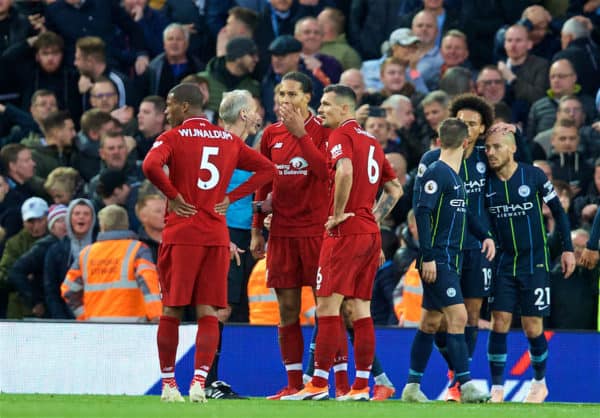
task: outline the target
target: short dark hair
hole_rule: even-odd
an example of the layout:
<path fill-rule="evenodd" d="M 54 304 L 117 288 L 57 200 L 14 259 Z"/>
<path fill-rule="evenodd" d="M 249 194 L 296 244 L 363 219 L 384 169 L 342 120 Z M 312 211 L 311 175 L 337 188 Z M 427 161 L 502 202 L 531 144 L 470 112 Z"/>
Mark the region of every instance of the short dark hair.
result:
<path fill-rule="evenodd" d="M 480 114 L 482 122 L 485 126 L 484 135 L 494 122 L 494 109 L 486 100 L 476 95 L 470 93 L 466 93 L 458 96 L 453 99 L 450 105 L 450 116 L 455 118 L 460 110 L 468 109 L 476 112 Z"/>
<path fill-rule="evenodd" d="M 39 89 L 35 91 L 31 97 L 31 104 L 34 104 L 39 97 L 54 96 L 56 99 L 56 96 L 54 92 L 50 90 L 46 89 Z"/>
<path fill-rule="evenodd" d="M 43 132 L 47 135 L 52 130 L 58 128 L 62 128 L 67 120 L 72 119 L 71 115 L 66 111 L 57 111 L 49 114 L 42 122 L 42 128 Z"/>
<path fill-rule="evenodd" d="M 305 93 L 313 94 L 313 85 L 312 81 L 309 76 L 301 72 L 294 71 L 285 74 L 282 79 L 282 81 L 286 80 L 290 80 L 295 81 L 300 83 L 302 87 L 302 91 Z"/>
<path fill-rule="evenodd" d="M 554 188 L 559 195 L 565 192 L 566 192 L 570 200 L 573 196 L 573 194 L 571 188 L 568 182 L 558 179 L 554 179 L 552 182 Z"/>
<path fill-rule="evenodd" d="M 196 84 L 188 83 L 181 83 L 172 88 L 167 95 L 171 95 L 175 100 L 180 103 L 187 102 L 191 107 L 196 108 L 202 109 L 204 102 L 204 98 L 202 93 L 199 88 Z"/>
<path fill-rule="evenodd" d="M 442 147 L 443 148 L 455 149 L 461 146 L 463 142 L 468 136 L 468 127 L 464 122 L 457 118 L 446 118 L 440 125 L 439 129 L 439 136 Z"/>
<path fill-rule="evenodd" d="M 228 15 L 234 17 L 245 25 L 249 31 L 254 32 L 259 22 L 259 16 L 254 10 L 238 6 L 229 9 Z"/>
<path fill-rule="evenodd" d="M 104 147 L 105 143 L 108 138 L 121 138 L 126 143 L 123 133 L 118 131 L 108 131 L 103 133 L 100 139 L 100 142 L 99 147 L 102 148 Z"/>
<path fill-rule="evenodd" d="M 439 84 L 439 89 L 444 91 L 451 96 L 456 96 L 471 91 L 473 81 L 472 80 L 472 72 L 467 68 L 456 66 L 448 69 L 441 78 Z"/>
<path fill-rule="evenodd" d="M 555 122 L 552 128 L 553 129 L 558 128 L 556 127 L 571 128 L 578 129 L 575 120 L 574 120 L 570 118 L 560 118 L 555 121 Z"/>
<path fill-rule="evenodd" d="M 76 48 L 80 50 L 82 54 L 86 56 L 90 56 L 94 57 L 97 61 L 102 62 L 106 62 L 106 46 L 104 41 L 100 37 L 92 36 L 87 36 L 78 39 L 76 43 Z"/>
<path fill-rule="evenodd" d="M 64 49 L 64 41 L 62 37 L 54 32 L 50 31 L 46 31 L 38 35 L 36 40 L 34 41 L 33 46 L 36 51 L 46 48 L 54 47 L 58 48 L 62 52 Z"/>
<path fill-rule="evenodd" d="M 351 101 L 356 105 L 357 100 L 356 95 L 353 89 L 347 86 L 339 84 L 332 84 L 324 88 L 323 93 L 327 93 L 331 92 L 335 94 L 339 97 L 344 98 Z"/>
<path fill-rule="evenodd" d="M 99 109 L 90 109 L 83 113 L 80 120 L 80 124 L 81 130 L 84 134 L 89 136 L 90 131 L 99 131 L 103 125 L 113 120 L 112 116 L 110 114 Z"/>
<path fill-rule="evenodd" d="M 166 107 L 166 105 L 165 101 L 162 96 L 155 95 L 151 95 L 143 98 L 141 102 L 145 102 L 152 103 L 157 113 L 163 113 Z"/>
<path fill-rule="evenodd" d="M 28 149 L 26 146 L 19 143 L 15 143 L 11 144 L 4 145 L 0 150 L 0 158 L 3 164 L 5 171 L 3 172 L 8 173 L 9 169 L 9 163 L 15 163 L 18 158 L 18 154 L 22 151 Z"/>

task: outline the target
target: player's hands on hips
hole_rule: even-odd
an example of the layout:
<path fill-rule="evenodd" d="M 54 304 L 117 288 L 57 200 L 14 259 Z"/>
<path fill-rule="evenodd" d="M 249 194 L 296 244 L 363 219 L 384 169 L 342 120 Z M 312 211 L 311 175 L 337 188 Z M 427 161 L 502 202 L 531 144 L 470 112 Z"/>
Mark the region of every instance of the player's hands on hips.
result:
<path fill-rule="evenodd" d="M 230 246 L 230 258 L 231 260 L 235 259 L 237 267 L 241 265 L 241 261 L 240 254 L 246 253 L 245 252 L 245 250 L 240 249 L 235 243 L 230 241 L 229 248 Z"/>
<path fill-rule="evenodd" d="M 490 238 L 486 238 L 482 243 L 482 248 L 481 252 L 485 254 L 485 256 L 488 261 L 492 261 L 495 256 L 495 254 L 496 250 L 494 241 Z"/>
<path fill-rule="evenodd" d="M 169 211 L 174 212 L 179 216 L 185 217 L 189 217 L 194 215 L 198 212 L 195 207 L 185 201 L 181 194 L 179 194 L 173 199 L 168 201 L 168 205 Z"/>
<path fill-rule="evenodd" d="M 576 265 L 574 253 L 570 251 L 564 251 L 561 256 L 561 265 L 563 274 L 565 279 L 571 276 L 574 271 Z"/>
<path fill-rule="evenodd" d="M 253 257 L 258 260 L 264 258 L 265 254 L 265 240 L 262 234 L 262 230 L 254 229 L 253 227 L 251 235 L 250 251 Z"/>
<path fill-rule="evenodd" d="M 284 103 L 280 104 L 279 111 L 279 115 L 282 122 L 290 133 L 296 137 L 300 138 L 307 134 L 304 125 L 304 119 L 299 109 L 294 107 L 288 103 Z"/>
<path fill-rule="evenodd" d="M 437 269 L 435 261 L 430 261 L 428 262 L 424 262 L 422 263 L 422 267 L 420 272 L 421 274 L 421 279 L 427 283 L 434 283 L 436 279 L 437 273 Z"/>
<path fill-rule="evenodd" d="M 356 215 L 353 213 L 343 213 L 343 214 L 336 216 L 329 216 L 327 222 L 325 223 L 325 227 L 328 231 L 336 227 L 347 220 L 349 218 Z"/>
<path fill-rule="evenodd" d="M 230 201 L 227 195 L 222 202 L 216 204 L 215 207 L 215 212 L 216 212 L 221 215 L 225 215 L 230 204 Z"/>
<path fill-rule="evenodd" d="M 578 264 L 588 269 L 592 269 L 596 267 L 600 257 L 599 251 L 592 250 L 585 248 L 582 253 Z"/>

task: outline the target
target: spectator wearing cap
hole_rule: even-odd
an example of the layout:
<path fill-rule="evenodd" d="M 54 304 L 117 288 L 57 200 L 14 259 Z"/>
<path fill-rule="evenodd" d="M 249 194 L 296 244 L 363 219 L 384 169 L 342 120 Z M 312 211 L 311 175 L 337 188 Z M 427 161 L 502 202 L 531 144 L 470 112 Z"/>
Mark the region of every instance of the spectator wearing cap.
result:
<path fill-rule="evenodd" d="M 389 51 L 390 55 L 407 63 L 405 73 L 406 80 L 412 83 L 418 92 L 423 93 L 430 92 L 416 66 L 419 60 L 419 48 L 420 40 L 409 28 L 401 28 L 392 32 L 389 39 Z M 383 89 L 383 83 L 381 80 L 381 66 L 388 57 L 385 53 L 380 59 L 365 61 L 362 65 L 361 69 L 368 89 L 376 91 Z"/>
<path fill-rule="evenodd" d="M 226 46 L 226 53 L 224 57 L 215 57 L 210 60 L 205 70 L 198 75 L 208 80 L 209 96 L 206 108 L 213 112 L 217 113 L 223 93 L 237 89 L 244 89 L 249 91 L 253 96 L 257 97 L 260 93 L 260 88 L 259 84 L 251 75 L 255 69 L 259 59 L 257 47 L 255 43 L 251 38 L 239 37 L 230 40 Z"/>
<path fill-rule="evenodd" d="M 283 35 L 276 38 L 269 46 L 269 52 L 271 52 L 271 65 L 261 84 L 261 92 L 262 102 L 265 109 L 265 120 L 272 122 L 276 120 L 276 116 L 273 111 L 275 86 L 280 83 L 283 76 L 289 72 L 296 71 L 302 72 L 310 77 L 313 83 L 313 90 L 309 105 L 314 111 L 318 108 L 324 87 L 322 82 L 307 68 L 301 56 L 302 47 L 302 43 L 290 35 Z"/>
<path fill-rule="evenodd" d="M 66 223 L 67 206 L 60 204 L 50 206 L 48 213 L 47 224 L 49 234 L 35 242 L 35 243 L 27 252 L 17 259 L 9 273 L 9 283 L 15 288 L 22 303 L 25 308 L 24 315 L 29 317 L 29 314 L 39 318 L 47 317 L 43 283 L 44 257 L 51 245 L 63 238 L 67 234 Z"/>
<path fill-rule="evenodd" d="M 323 39 L 323 32 L 316 17 L 304 17 L 296 22 L 294 37 L 302 43 L 301 56 L 305 65 L 312 73 L 315 77 L 321 81 L 324 86 L 334 83 L 338 83 L 343 69 L 339 61 L 333 57 L 320 52 Z"/>
<path fill-rule="evenodd" d="M 171 88 L 176 85 L 186 76 L 190 74 L 196 73 L 204 69 L 204 63 L 196 56 L 189 53 L 189 32 L 185 30 L 184 26 L 178 23 L 171 23 L 163 31 L 163 52 L 155 57 L 150 63 L 146 71 L 145 77 L 147 77 L 148 87 L 147 94 L 165 97 Z"/>
<path fill-rule="evenodd" d="M 130 223 L 132 230 L 137 231 L 141 225 L 136 215 L 135 206 L 137 202 L 138 193 L 139 189 L 139 185 L 130 186 L 127 182 L 127 177 L 123 171 L 113 170 L 108 169 L 101 173 L 98 181 L 96 192 L 96 196 L 94 203 L 97 213 L 106 206 L 115 204 L 123 207 L 127 210 Z"/>
<path fill-rule="evenodd" d="M 80 251 L 86 246 L 94 242 L 95 238 L 94 228 L 96 223 L 96 216 L 92 202 L 82 198 L 78 198 L 71 201 L 67 207 L 66 222 L 67 235 L 50 246 L 44 258 L 43 278 L 45 302 L 49 318 L 56 319 L 73 319 L 74 316 L 61 297 L 60 287 L 69 268 L 73 261 L 78 258 Z"/>
<path fill-rule="evenodd" d="M 8 280 L 10 271 L 16 261 L 31 248 L 36 241 L 44 236 L 47 232 L 47 225 L 48 205 L 44 200 L 38 197 L 32 197 L 24 201 L 21 207 L 21 213 L 23 224 L 23 228 L 15 235 L 7 240 L 0 262 L 0 286 L 8 289 L 10 293 L 8 302 L 7 313 L 7 318 L 18 318 L 23 316 L 24 312 L 23 304 L 17 294 L 15 289 L 9 284 Z"/>

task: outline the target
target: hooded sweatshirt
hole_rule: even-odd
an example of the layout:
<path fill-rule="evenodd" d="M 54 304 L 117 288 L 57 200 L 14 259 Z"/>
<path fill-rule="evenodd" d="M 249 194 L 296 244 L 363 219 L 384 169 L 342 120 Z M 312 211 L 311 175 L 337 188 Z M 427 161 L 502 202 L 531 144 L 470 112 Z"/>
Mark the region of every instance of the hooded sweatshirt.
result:
<path fill-rule="evenodd" d="M 81 250 L 86 246 L 93 243 L 93 234 L 96 223 L 96 215 L 93 204 L 89 199 L 79 198 L 71 201 L 68 206 L 67 213 L 67 220 L 66 224 L 67 230 L 67 235 L 70 240 L 71 254 L 72 260 L 77 259 Z M 73 231 L 71 223 L 71 215 L 74 207 L 80 204 L 84 204 L 91 208 L 92 214 L 92 225 L 83 238 L 80 239 L 76 237 Z"/>

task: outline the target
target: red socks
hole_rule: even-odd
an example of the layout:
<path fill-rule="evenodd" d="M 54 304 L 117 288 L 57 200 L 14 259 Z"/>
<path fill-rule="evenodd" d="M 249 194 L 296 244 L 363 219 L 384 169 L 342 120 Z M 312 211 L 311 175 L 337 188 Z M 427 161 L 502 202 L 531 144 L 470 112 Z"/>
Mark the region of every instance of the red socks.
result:
<path fill-rule="evenodd" d="M 157 336 L 157 342 L 161 375 L 164 383 L 166 379 L 174 379 L 175 373 L 176 354 L 178 343 L 178 329 L 180 321 L 177 318 L 168 316 L 162 315 L 159 321 Z"/>
<path fill-rule="evenodd" d="M 192 382 L 199 381 L 204 389 L 206 377 L 212 365 L 219 341 L 219 329 L 217 317 L 207 315 L 197 320 L 198 328 L 196 339 L 196 347 L 194 361 L 194 378 Z"/>
<path fill-rule="evenodd" d="M 278 327 L 279 337 L 279 343 L 282 359 L 285 366 L 288 379 L 288 387 L 299 389 L 303 388 L 302 373 L 302 361 L 304 345 L 301 327 L 299 321 L 290 325 Z"/>
<path fill-rule="evenodd" d="M 342 317 L 340 315 L 340 323 L 339 346 L 333 362 L 333 368 L 335 375 L 335 381 L 336 393 L 347 393 L 350 389 L 347 370 L 348 362 L 348 339 L 346 326 Z"/>
<path fill-rule="evenodd" d="M 319 328 L 316 340 L 315 361 L 315 368 L 312 380 L 313 385 L 319 387 L 324 387 L 328 385 L 329 368 L 331 368 L 334 358 L 340 347 L 340 315 L 334 316 L 325 316 L 317 318 Z"/>
<path fill-rule="evenodd" d="M 356 373 L 356 377 L 351 389 L 357 390 L 367 388 L 375 350 L 375 335 L 373 322 L 371 317 L 365 317 L 353 322 L 354 333 L 355 337 L 354 342 L 354 349 Z"/>

